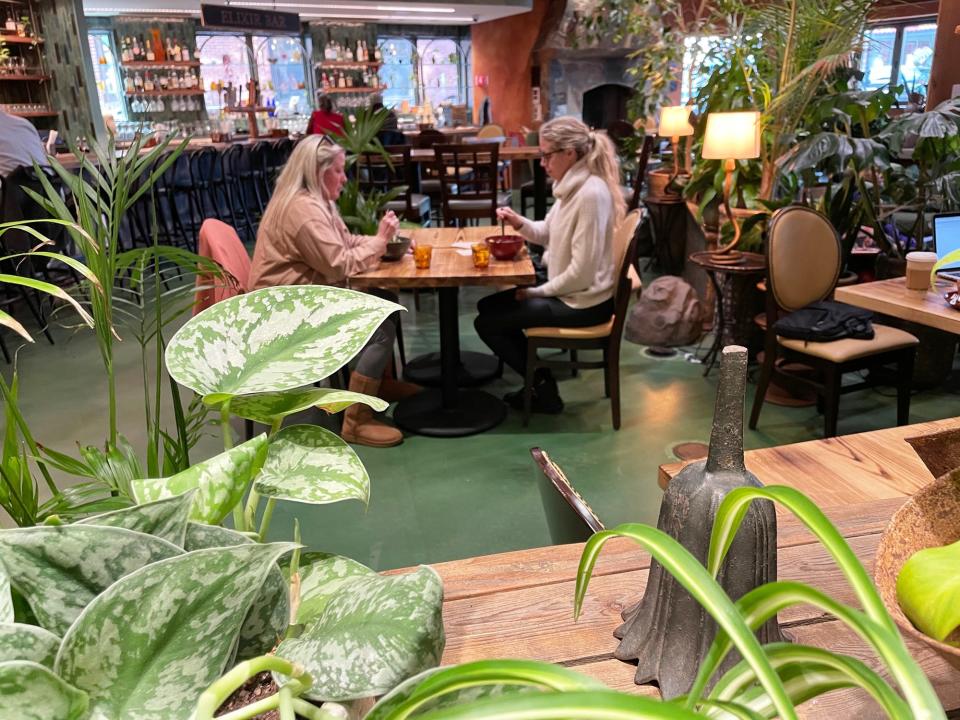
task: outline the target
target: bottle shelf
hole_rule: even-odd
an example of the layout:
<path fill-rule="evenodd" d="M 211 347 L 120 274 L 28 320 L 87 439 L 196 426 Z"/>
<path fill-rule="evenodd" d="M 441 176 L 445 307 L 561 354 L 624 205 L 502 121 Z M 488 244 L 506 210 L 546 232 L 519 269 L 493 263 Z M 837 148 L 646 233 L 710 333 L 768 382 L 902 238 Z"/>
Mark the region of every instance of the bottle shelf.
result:
<path fill-rule="evenodd" d="M 45 111 L 37 111 L 15 112 L 10 112 L 9 114 L 19 117 L 26 118 L 33 118 L 56 117 L 60 114 L 59 113 L 51 110 Z"/>
<path fill-rule="evenodd" d="M 330 88 L 322 89 L 322 92 L 330 94 L 339 93 L 376 93 L 388 89 L 387 86 L 381 86 L 377 87 L 372 87 Z"/>
<path fill-rule="evenodd" d="M 0 81 L 45 81 L 50 80 L 50 75 L 32 74 L 26 74 L 22 75 L 16 74 L 11 74 L 9 75 L 0 75 Z"/>
<path fill-rule="evenodd" d="M 0 33 L 0 40 L 8 44 L 25 44 L 36 45 L 43 44 L 43 39 L 38 37 L 22 37 L 14 34 L 4 33 Z"/>
<path fill-rule="evenodd" d="M 355 69 L 378 68 L 383 64 L 379 61 L 322 61 L 315 63 L 314 67 L 321 69 Z"/>
<path fill-rule="evenodd" d="M 121 67 L 125 70 L 151 70 L 193 68 L 200 68 L 200 61 L 156 61 L 152 62 L 142 61 L 133 61 L 131 62 L 121 63 Z"/>
<path fill-rule="evenodd" d="M 125 92 L 126 96 L 131 97 L 154 96 L 200 96 L 204 94 L 204 90 L 194 88 L 192 89 L 164 89 L 148 91 L 141 91 Z"/>

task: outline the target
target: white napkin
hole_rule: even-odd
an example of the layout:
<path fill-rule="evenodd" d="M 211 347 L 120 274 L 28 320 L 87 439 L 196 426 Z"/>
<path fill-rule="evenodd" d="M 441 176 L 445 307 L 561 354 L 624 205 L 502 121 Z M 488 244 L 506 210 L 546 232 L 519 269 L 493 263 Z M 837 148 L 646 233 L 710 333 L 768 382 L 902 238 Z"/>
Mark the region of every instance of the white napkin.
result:
<path fill-rule="evenodd" d="M 469 250 L 460 249 L 456 250 L 457 254 L 463 256 L 471 256 L 472 254 L 472 250 Z"/>
<path fill-rule="evenodd" d="M 464 240 L 465 241 L 456 241 L 452 243 L 451 247 L 457 248 L 471 250 L 473 244 Z"/>

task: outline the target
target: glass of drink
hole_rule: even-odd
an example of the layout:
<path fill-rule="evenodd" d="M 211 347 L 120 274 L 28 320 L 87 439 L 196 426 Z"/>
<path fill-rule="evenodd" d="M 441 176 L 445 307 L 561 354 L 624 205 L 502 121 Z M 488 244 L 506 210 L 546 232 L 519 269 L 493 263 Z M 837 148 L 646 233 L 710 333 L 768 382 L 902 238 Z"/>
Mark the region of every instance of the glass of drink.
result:
<path fill-rule="evenodd" d="M 418 269 L 427 269 L 431 266 L 432 250 L 432 245 L 418 243 L 414 249 L 414 255 L 415 267 Z"/>
<path fill-rule="evenodd" d="M 471 246 L 474 267 L 481 269 L 489 267 L 490 257 L 490 251 L 489 246 L 484 243 L 476 243 Z"/>

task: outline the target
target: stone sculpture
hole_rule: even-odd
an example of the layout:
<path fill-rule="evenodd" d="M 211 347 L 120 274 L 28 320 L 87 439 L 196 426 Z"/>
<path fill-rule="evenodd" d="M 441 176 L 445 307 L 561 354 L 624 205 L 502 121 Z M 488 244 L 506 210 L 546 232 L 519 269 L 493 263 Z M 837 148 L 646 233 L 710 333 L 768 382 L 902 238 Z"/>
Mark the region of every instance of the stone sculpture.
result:
<path fill-rule="evenodd" d="M 745 469 L 743 453 L 743 410 L 748 350 L 739 346 L 727 346 L 722 351 L 719 383 L 708 458 L 686 466 L 670 483 L 662 501 L 658 524 L 705 565 L 716 511 L 725 494 L 738 487 L 762 485 L 755 476 Z M 643 600 L 623 612 L 624 623 L 613 634 L 622 640 L 614 655 L 620 660 L 637 660 L 636 684 L 657 682 L 665 700 L 687 693 L 691 687 L 700 663 L 716 634 L 716 623 L 699 604 L 657 561 L 652 562 Z M 777 545 L 776 518 L 772 502 L 753 501 L 721 568 L 717 579 L 734 601 L 758 585 L 777 580 Z M 758 634 L 761 643 L 783 641 L 774 618 L 763 626 Z M 721 668 L 728 669 L 741 657 L 732 652 Z"/>
<path fill-rule="evenodd" d="M 664 276 L 657 279 L 644 289 L 640 299 L 632 308 L 626 321 L 625 336 L 629 341 L 644 345 L 672 347 L 692 344 L 697 341 L 702 333 L 702 306 L 695 290 L 680 277 Z"/>

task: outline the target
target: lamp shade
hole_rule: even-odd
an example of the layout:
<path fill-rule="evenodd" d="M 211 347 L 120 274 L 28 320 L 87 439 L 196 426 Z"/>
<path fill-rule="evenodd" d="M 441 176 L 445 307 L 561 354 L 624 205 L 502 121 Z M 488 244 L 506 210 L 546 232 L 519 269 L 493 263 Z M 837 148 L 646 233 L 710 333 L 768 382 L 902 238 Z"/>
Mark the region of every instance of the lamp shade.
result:
<path fill-rule="evenodd" d="M 709 113 L 707 117 L 701 154 L 704 159 L 748 159 L 760 157 L 760 113 L 756 111 Z"/>
<path fill-rule="evenodd" d="M 658 135 L 664 137 L 687 136 L 693 135 L 694 129 L 689 121 L 689 117 L 691 110 L 691 106 L 668 106 L 662 108 L 660 112 Z"/>

